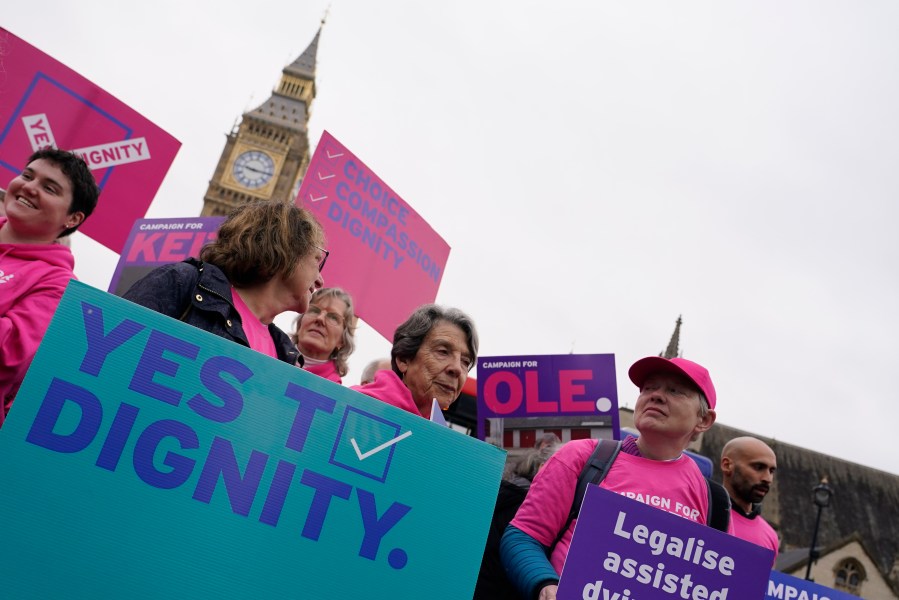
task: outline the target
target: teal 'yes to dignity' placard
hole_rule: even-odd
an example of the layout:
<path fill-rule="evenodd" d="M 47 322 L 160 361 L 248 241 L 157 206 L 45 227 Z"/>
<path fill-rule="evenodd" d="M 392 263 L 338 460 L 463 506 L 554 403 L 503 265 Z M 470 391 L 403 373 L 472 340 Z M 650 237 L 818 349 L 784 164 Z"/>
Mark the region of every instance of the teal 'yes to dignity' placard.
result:
<path fill-rule="evenodd" d="M 3 555 L 0 570 L 4 598 L 441 598 L 471 597 L 503 467 L 503 451 L 258 353 L 77 282 L 71 282 L 0 434 L 0 504 L 3 508 Z"/>

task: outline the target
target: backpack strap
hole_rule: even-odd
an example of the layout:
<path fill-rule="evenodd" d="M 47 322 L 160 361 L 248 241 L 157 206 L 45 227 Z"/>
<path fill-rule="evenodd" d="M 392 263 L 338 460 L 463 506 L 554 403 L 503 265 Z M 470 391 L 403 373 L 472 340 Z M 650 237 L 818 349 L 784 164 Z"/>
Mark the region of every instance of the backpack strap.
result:
<path fill-rule="evenodd" d="M 707 522 L 708 525 L 720 531 L 727 532 L 729 527 L 731 507 L 731 503 L 729 495 L 724 487 L 708 478 L 706 478 L 709 496 L 709 512 Z"/>
<path fill-rule="evenodd" d="M 578 479 L 574 497 L 565 523 L 558 533 L 555 539 L 549 547 L 548 554 L 551 554 L 554 548 L 562 538 L 578 514 L 588 485 L 593 484 L 598 485 L 604 478 L 610 466 L 614 461 L 620 451 L 621 441 L 601 439 L 583 467 Z"/>

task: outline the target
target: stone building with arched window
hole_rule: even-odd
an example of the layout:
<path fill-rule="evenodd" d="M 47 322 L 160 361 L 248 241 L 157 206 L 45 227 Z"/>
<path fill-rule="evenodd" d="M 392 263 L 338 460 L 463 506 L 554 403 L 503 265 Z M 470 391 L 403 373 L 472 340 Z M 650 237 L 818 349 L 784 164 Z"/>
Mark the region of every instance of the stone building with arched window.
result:
<path fill-rule="evenodd" d="M 764 440 L 774 451 L 779 462 L 772 488 L 762 506 L 762 514 L 776 530 L 781 542 L 780 552 L 775 566 L 776 570 L 801 578 L 805 577 L 810 555 L 810 547 L 817 511 L 812 499 L 812 489 L 825 476 L 834 492 L 830 505 L 822 510 L 817 546 L 818 558 L 811 564 L 810 577 L 819 584 L 855 595 L 868 600 L 899 600 L 899 476 L 730 427 L 719 422 L 701 437 L 693 450 L 712 459 L 715 465 L 714 479 L 721 481 L 718 457 L 725 443 L 735 437 L 749 435 Z"/>
<path fill-rule="evenodd" d="M 869 600 L 892 600 L 899 597 L 895 588 L 894 576 L 882 573 L 860 534 L 856 533 L 818 550 L 820 555 L 810 570 L 810 578 L 821 584 Z M 809 554 L 808 547 L 783 551 L 779 557 L 776 565 L 778 570 L 803 579 L 808 566 Z"/>

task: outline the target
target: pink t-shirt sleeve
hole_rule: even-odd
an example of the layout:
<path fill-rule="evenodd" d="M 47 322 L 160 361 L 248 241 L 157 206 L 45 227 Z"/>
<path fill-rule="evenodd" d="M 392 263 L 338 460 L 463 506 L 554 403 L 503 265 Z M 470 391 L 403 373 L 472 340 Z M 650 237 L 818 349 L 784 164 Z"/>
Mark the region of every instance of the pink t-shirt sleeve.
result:
<path fill-rule="evenodd" d="M 524 501 L 511 524 L 534 538 L 545 546 L 551 545 L 564 525 L 573 501 L 578 478 L 583 467 L 596 445 L 598 440 L 578 440 L 563 445 L 537 474 Z M 573 529 L 573 523 L 555 549 L 550 560 L 557 573 L 561 573 Z"/>

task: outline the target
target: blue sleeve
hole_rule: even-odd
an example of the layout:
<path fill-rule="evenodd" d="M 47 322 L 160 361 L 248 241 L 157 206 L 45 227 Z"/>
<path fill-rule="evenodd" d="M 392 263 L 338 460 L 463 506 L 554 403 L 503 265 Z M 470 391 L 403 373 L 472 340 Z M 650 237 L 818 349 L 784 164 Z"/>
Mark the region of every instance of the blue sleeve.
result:
<path fill-rule="evenodd" d="M 525 598 L 536 598 L 540 590 L 547 585 L 558 584 L 559 577 L 547 557 L 547 549 L 536 539 L 510 524 L 505 531 L 500 544 L 500 556 L 508 577 Z"/>

